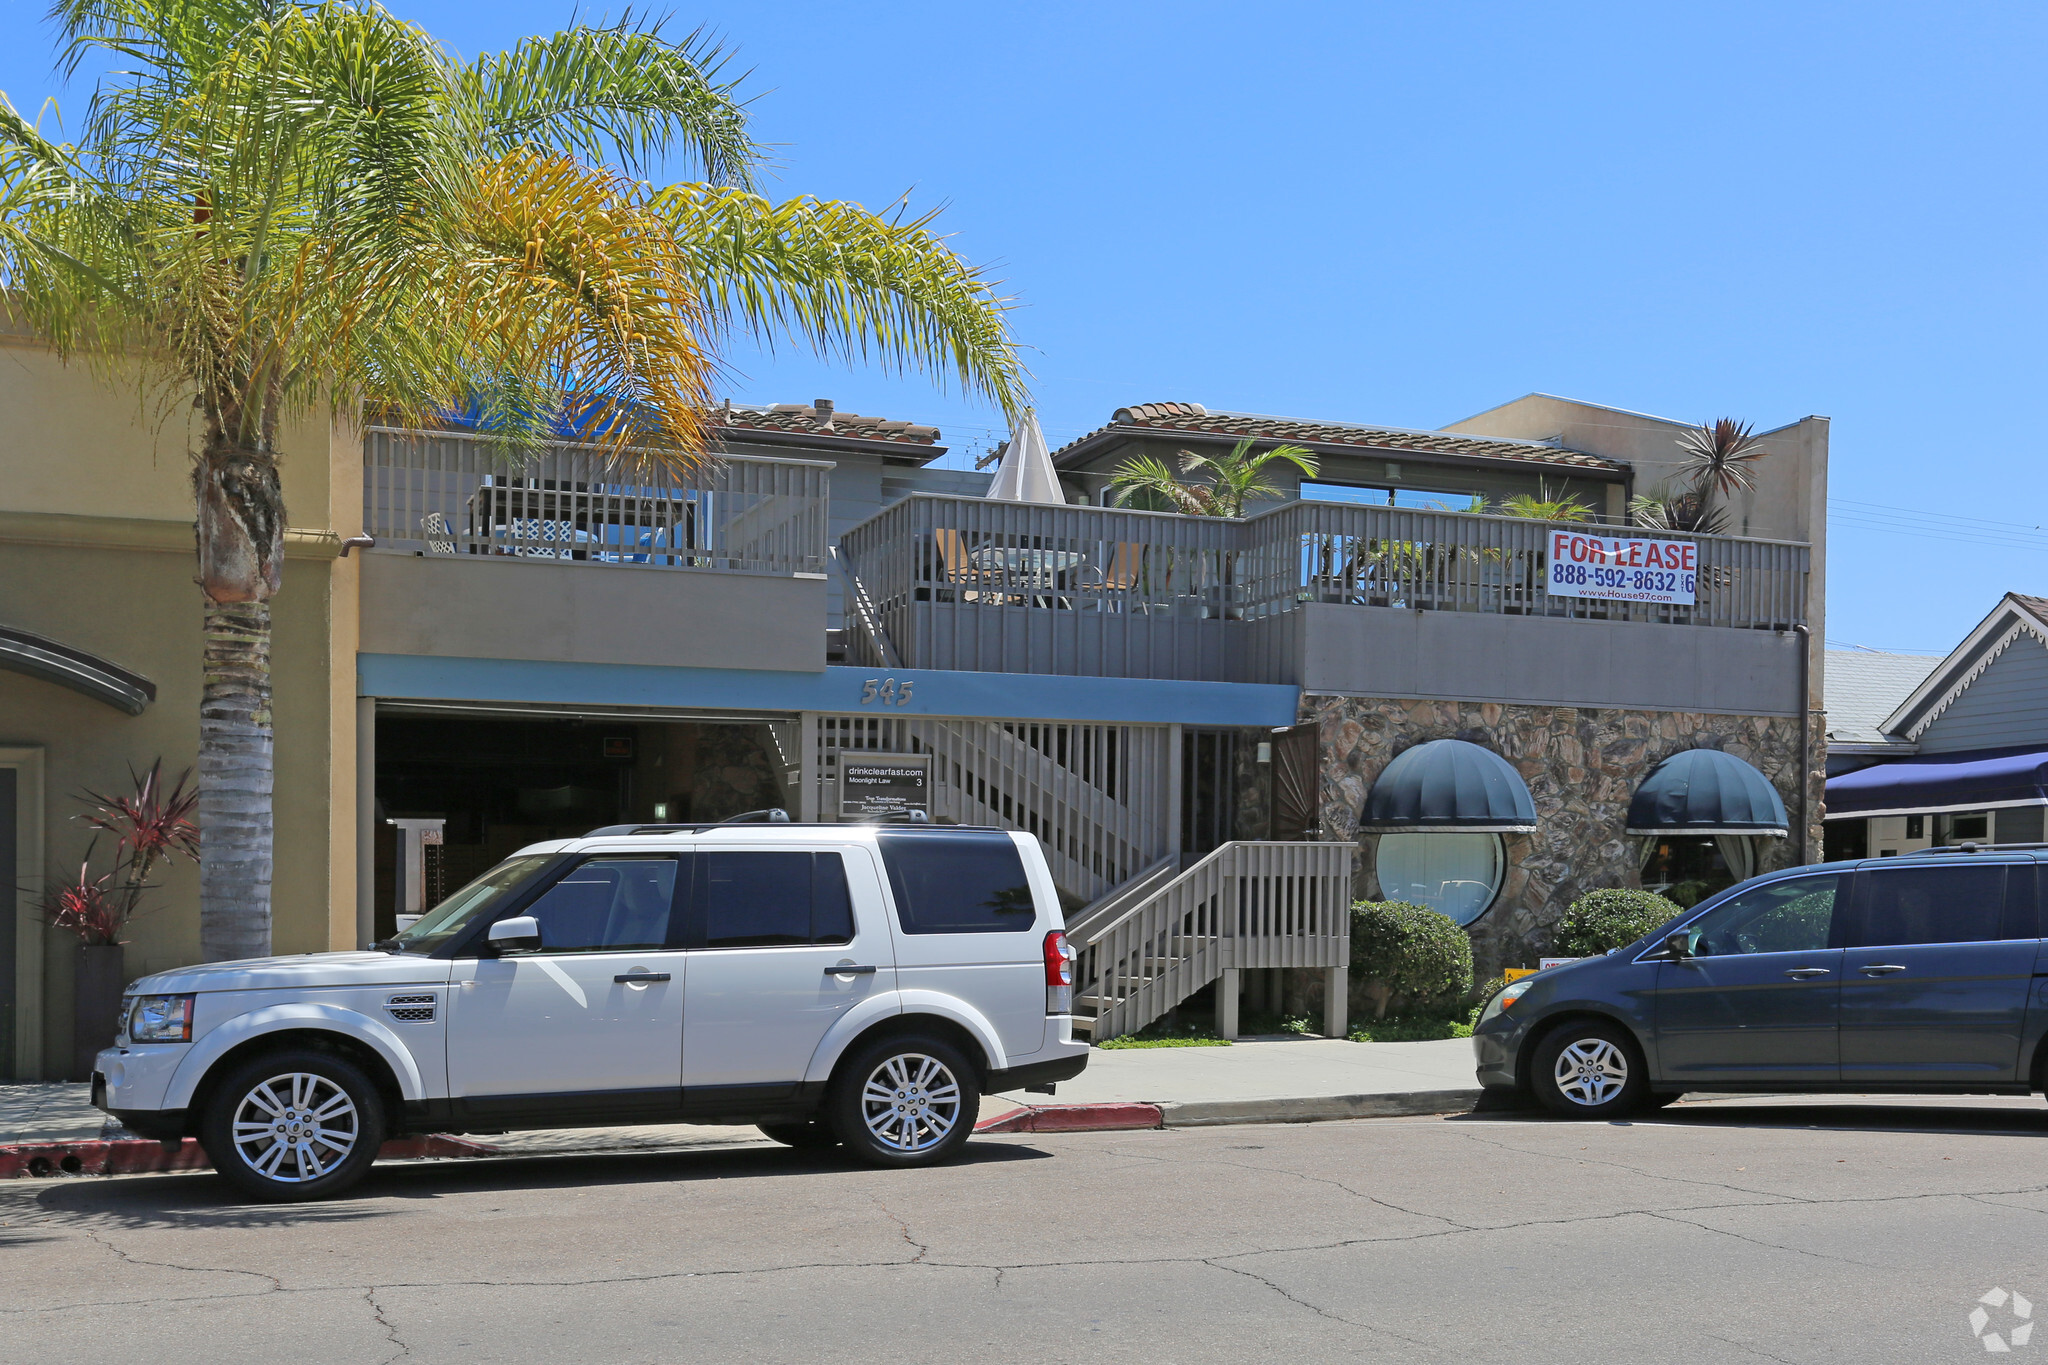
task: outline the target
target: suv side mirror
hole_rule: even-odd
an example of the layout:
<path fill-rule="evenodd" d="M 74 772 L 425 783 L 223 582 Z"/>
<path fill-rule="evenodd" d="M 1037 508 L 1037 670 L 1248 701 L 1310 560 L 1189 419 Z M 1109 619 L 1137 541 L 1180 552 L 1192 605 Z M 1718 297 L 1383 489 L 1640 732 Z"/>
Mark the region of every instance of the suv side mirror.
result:
<path fill-rule="evenodd" d="M 501 920 L 490 928 L 487 937 L 488 946 L 500 954 L 539 950 L 542 946 L 540 927 L 532 916 L 519 916 Z"/>

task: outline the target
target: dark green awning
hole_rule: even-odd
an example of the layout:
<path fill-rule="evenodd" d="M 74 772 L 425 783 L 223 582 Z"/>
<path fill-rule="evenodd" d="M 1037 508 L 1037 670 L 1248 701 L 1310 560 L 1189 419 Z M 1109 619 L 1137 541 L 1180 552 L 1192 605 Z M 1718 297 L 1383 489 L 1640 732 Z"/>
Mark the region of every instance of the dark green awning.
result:
<path fill-rule="evenodd" d="M 1520 775 L 1503 757 L 1472 743 L 1443 738 L 1419 744 L 1400 753 L 1384 769 L 1370 791 L 1360 829 L 1365 832 L 1533 832 L 1536 819 L 1532 798 Z"/>
<path fill-rule="evenodd" d="M 1631 799 L 1626 831 L 1631 835 L 1696 834 L 1786 835 L 1789 825 L 1784 804 L 1768 779 L 1754 766 L 1734 756 L 1716 750 L 1692 749 L 1673 755 L 1655 767 Z"/>

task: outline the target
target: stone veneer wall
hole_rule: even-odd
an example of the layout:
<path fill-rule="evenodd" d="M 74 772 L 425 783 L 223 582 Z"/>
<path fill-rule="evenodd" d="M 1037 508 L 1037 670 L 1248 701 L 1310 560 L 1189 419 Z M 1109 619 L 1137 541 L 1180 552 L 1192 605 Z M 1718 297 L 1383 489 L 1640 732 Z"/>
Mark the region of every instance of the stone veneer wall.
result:
<path fill-rule="evenodd" d="M 1528 785 L 1538 815 L 1535 833 L 1503 835 L 1508 867 L 1496 903 L 1471 927 L 1477 976 L 1482 981 L 1507 965 L 1530 965 L 1549 948 L 1549 929 L 1578 895 L 1602 887 L 1639 887 L 1640 840 L 1624 835 L 1628 805 L 1641 780 L 1665 757 L 1691 747 L 1723 750 L 1754 765 L 1776 786 L 1796 827 L 1804 808 L 1814 858 L 1820 856 L 1825 731 L 1818 714 L 1811 719 L 1807 799 L 1800 800 L 1798 718 L 1304 695 L 1301 718 L 1321 725 L 1321 806 L 1325 839 L 1359 841 L 1363 847 L 1356 884 L 1360 897 L 1379 896 L 1373 865 L 1378 837 L 1356 833 L 1370 785 L 1394 756 L 1417 743 L 1440 738 L 1462 739 L 1498 753 L 1516 767 Z M 1797 865 L 1800 853 L 1796 837 L 1760 840 L 1757 871 Z"/>

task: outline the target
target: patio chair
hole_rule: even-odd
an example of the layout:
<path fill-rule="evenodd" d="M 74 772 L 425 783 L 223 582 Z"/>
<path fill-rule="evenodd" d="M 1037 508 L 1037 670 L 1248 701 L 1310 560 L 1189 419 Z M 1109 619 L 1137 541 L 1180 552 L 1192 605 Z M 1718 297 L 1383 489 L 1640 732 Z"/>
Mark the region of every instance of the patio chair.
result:
<path fill-rule="evenodd" d="M 962 587 L 959 595 L 961 601 L 981 601 L 984 593 L 977 590 L 968 590 L 964 585 L 974 584 L 977 589 L 996 581 L 996 578 L 974 564 L 963 533 L 957 529 L 937 528 L 932 531 L 933 543 L 939 559 L 939 581 Z M 1001 594 L 989 594 L 989 601 L 1000 600 Z"/>
<path fill-rule="evenodd" d="M 436 555 L 453 555 L 457 553 L 457 546 L 452 538 L 453 532 L 444 514 L 436 512 L 425 515 L 420 520 L 421 537 L 425 544 L 425 553 Z"/>

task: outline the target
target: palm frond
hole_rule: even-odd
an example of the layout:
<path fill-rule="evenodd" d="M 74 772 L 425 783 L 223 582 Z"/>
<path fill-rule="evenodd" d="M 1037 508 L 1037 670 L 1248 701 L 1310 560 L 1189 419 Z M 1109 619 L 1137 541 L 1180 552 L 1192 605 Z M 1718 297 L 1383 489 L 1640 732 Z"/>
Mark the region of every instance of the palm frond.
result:
<path fill-rule="evenodd" d="M 1679 437 L 1677 443 L 1685 455 L 1688 474 L 1695 489 L 1724 496 L 1756 487 L 1754 464 L 1767 454 L 1752 431 L 1752 425 L 1724 417 L 1703 424 Z"/>
<path fill-rule="evenodd" d="M 745 107 L 734 95 L 739 79 L 721 79 L 728 57 L 702 29 L 674 42 L 664 37 L 660 22 L 635 27 L 630 14 L 607 28 L 571 28 L 549 36 L 528 38 L 508 51 L 482 56 L 461 73 L 458 84 L 464 103 L 479 113 L 485 152 L 501 154 L 523 145 L 568 152 L 594 164 L 613 159 L 634 176 L 675 149 L 687 154 L 712 185 L 750 187 L 762 149 L 748 134 Z"/>
<path fill-rule="evenodd" d="M 981 394 L 1013 414 L 1026 402 L 1022 366 L 1007 327 L 1008 299 L 931 229 L 935 214 L 891 222 L 855 204 L 799 196 L 778 205 L 752 193 L 706 186 L 679 186 L 657 194 L 653 201 L 691 265 L 693 281 L 711 323 L 722 331 L 743 331 L 771 346 L 778 335 L 794 337 L 822 355 L 898 369 L 925 368 L 955 376 L 964 390 Z"/>

